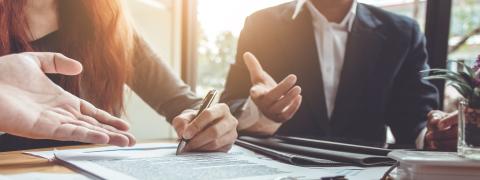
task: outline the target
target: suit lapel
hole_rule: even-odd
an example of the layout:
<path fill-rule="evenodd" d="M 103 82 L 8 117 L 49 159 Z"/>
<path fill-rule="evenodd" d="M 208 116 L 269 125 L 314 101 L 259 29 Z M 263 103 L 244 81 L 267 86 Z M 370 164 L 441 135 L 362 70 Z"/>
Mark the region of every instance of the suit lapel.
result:
<path fill-rule="evenodd" d="M 291 17 L 293 13 L 294 3 L 292 3 L 292 7 L 285 11 L 283 15 L 286 24 L 288 24 L 285 34 L 292 35 L 292 37 L 287 37 L 283 38 L 288 41 L 282 44 L 286 44 L 285 53 L 290 60 L 288 62 L 290 67 L 296 67 L 299 78 L 298 83 L 302 88 L 302 94 L 304 94 L 303 105 L 307 105 L 311 113 L 313 113 L 314 119 L 310 120 L 317 123 L 320 128 L 327 134 L 329 130 L 328 125 L 328 118 L 327 114 L 322 80 L 322 76 L 314 34 L 312 20 L 309 12 L 305 7 L 293 21 Z"/>
<path fill-rule="evenodd" d="M 343 124 L 348 123 L 348 119 L 343 117 L 348 114 L 354 113 L 359 106 L 355 104 L 359 102 L 359 98 L 362 97 L 367 87 L 371 72 L 372 72 L 382 50 L 382 46 L 384 45 L 385 37 L 379 30 L 381 25 L 381 22 L 373 16 L 367 8 L 360 3 L 357 7 L 357 14 L 351 31 L 348 37 L 343 68 L 341 74 L 336 100 L 335 107 L 330 121 L 335 124 Z M 344 127 L 340 125 L 339 127 Z"/>

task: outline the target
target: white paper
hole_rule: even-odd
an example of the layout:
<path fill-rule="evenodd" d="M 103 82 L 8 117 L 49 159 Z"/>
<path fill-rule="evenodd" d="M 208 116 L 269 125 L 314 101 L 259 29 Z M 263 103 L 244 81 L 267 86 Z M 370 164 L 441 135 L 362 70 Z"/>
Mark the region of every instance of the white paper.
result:
<path fill-rule="evenodd" d="M 348 179 L 351 180 L 377 180 L 381 178 L 384 174 L 390 167 L 391 166 L 371 167 L 363 167 L 349 166 L 345 167 L 312 167 L 312 169 L 321 169 L 333 174 L 336 176 L 344 176 Z"/>
<path fill-rule="evenodd" d="M 148 152 L 138 151 L 130 151 L 126 154 L 121 150 L 117 151 L 103 152 L 94 152 L 88 149 L 83 149 L 84 152 L 66 151 L 55 151 L 56 158 L 104 179 L 190 179 L 274 179 L 289 178 L 304 179 L 319 178 L 329 176 L 333 176 L 333 174 L 323 170 L 306 168 L 289 165 L 251 155 L 234 146 L 234 150 L 228 153 L 192 153 L 179 156 L 175 155 L 175 148 L 165 148 L 153 150 L 148 150 Z"/>
<path fill-rule="evenodd" d="M 96 155 L 105 156 L 119 156 L 121 157 L 139 154 L 138 151 L 147 152 L 164 149 L 176 149 L 178 144 L 174 143 L 141 143 L 143 144 L 138 144 L 132 147 L 124 147 L 110 146 L 94 148 L 75 149 L 69 150 L 62 150 L 61 153 L 83 153 L 87 152 L 92 153 L 96 153 Z M 54 150 L 49 151 L 39 151 L 24 152 L 22 153 L 46 159 L 53 160 L 54 158 Z M 242 147 L 237 146 L 233 146 L 229 153 L 242 154 L 253 156 L 264 157 L 260 155 L 253 152 Z"/>
<path fill-rule="evenodd" d="M 133 147 L 122 148 L 112 146 L 95 148 L 56 151 L 57 154 L 71 160 L 75 165 L 89 169 L 94 172 L 97 171 L 103 175 L 107 175 L 113 177 L 110 179 L 115 179 L 129 177 L 122 173 L 118 172 L 90 161 L 101 160 L 105 161 L 115 159 L 143 159 L 147 161 L 153 157 L 159 157 L 172 155 L 177 145 L 176 143 L 148 143 L 144 144 L 139 144 Z M 305 168 L 290 165 L 277 162 L 269 158 L 246 149 L 235 145 L 229 153 L 236 156 L 242 156 L 240 159 L 246 158 L 250 162 L 262 165 L 266 163 L 266 167 L 275 167 L 285 171 L 288 173 L 282 173 L 255 177 L 261 179 L 282 179 L 295 178 L 300 179 L 317 178 L 327 176 L 336 176 L 345 175 L 348 179 L 359 180 L 379 179 L 389 167 L 371 167 L 367 168 L 351 166 L 345 167 L 327 167 Z M 25 152 L 25 153 L 43 158 L 54 159 L 54 151 L 42 151 L 40 152 Z M 250 179 L 253 177 L 249 177 L 245 179 Z"/>
<path fill-rule="evenodd" d="M 1 174 L 0 176 L 0 180 L 66 180 L 64 179 L 73 180 L 89 180 L 88 178 L 82 175 L 78 174 L 72 174 L 74 173 L 67 174 L 61 173 L 63 174 L 57 173 L 21 173 L 23 174 L 6 175 L 2 176 Z"/>
<path fill-rule="evenodd" d="M 110 146 L 94 148 L 77 149 L 67 150 L 63 150 L 61 151 L 67 153 L 72 153 L 95 152 L 105 152 L 103 153 L 99 153 L 101 154 L 105 154 L 118 155 L 125 156 L 125 154 L 137 153 L 134 151 L 142 151 L 146 152 L 152 150 L 167 148 L 171 148 L 173 149 L 177 147 L 177 144 L 173 143 L 141 143 L 143 144 L 138 144 L 132 147 L 124 147 Z M 42 151 L 24 152 L 22 153 L 26 154 L 43 158 L 51 160 L 54 159 L 54 152 L 53 150 L 51 151 Z"/>

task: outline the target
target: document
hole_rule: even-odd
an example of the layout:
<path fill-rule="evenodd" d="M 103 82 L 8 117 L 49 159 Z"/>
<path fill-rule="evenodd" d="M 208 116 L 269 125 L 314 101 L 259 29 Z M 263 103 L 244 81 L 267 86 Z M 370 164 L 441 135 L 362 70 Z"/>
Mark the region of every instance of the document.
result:
<path fill-rule="evenodd" d="M 381 178 L 384 174 L 390 167 L 386 166 L 380 167 L 362 167 L 350 166 L 344 167 L 346 166 L 342 167 L 310 167 L 313 169 L 319 169 L 327 171 L 334 174 L 336 176 L 345 176 L 347 179 L 352 180 L 377 180 Z"/>
<path fill-rule="evenodd" d="M 231 152 L 227 153 L 191 153 L 179 156 L 175 155 L 175 147 L 158 144 L 156 145 L 161 145 L 156 147 L 141 145 L 130 148 L 117 148 L 89 149 L 57 151 L 53 152 L 56 159 L 69 166 L 80 169 L 89 174 L 102 179 L 143 179 L 147 180 L 152 179 L 218 179 L 287 179 L 291 178 L 302 179 L 318 179 L 322 177 L 329 177 L 335 175 L 325 170 L 299 167 L 281 163 L 269 159 L 261 158 L 243 151 L 235 146 Z"/>
<path fill-rule="evenodd" d="M 93 148 L 81 149 L 62 150 L 61 152 L 66 153 L 94 153 L 98 152 L 102 157 L 109 156 L 119 156 L 124 157 L 126 156 L 138 154 L 138 151 L 144 151 L 142 152 L 160 149 L 169 149 L 176 148 L 178 144 L 172 143 L 141 143 L 143 144 L 138 144 L 133 147 L 123 147 L 109 146 Z M 28 151 L 22 153 L 26 154 L 47 159 L 52 160 L 54 159 L 54 150 L 52 147 L 52 151 Z M 236 152 L 239 151 L 238 148 L 235 148 Z"/>

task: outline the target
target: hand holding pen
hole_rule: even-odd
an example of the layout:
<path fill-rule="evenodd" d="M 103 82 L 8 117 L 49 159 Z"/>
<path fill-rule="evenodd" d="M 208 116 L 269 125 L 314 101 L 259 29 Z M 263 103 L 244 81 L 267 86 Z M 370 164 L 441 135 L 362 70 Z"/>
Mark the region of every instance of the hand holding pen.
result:
<path fill-rule="evenodd" d="M 177 132 L 178 137 L 182 139 L 185 146 L 181 149 L 179 149 L 179 153 L 191 151 L 221 151 L 226 152 L 231 148 L 237 137 L 237 130 L 236 130 L 238 122 L 236 118 L 231 114 L 227 104 L 212 104 L 208 108 L 209 99 L 213 99 L 215 96 L 209 98 L 209 95 L 216 93 L 212 90 L 201 105 L 205 108 L 198 111 L 190 110 L 186 111 L 174 118 L 172 122 L 173 126 Z"/>

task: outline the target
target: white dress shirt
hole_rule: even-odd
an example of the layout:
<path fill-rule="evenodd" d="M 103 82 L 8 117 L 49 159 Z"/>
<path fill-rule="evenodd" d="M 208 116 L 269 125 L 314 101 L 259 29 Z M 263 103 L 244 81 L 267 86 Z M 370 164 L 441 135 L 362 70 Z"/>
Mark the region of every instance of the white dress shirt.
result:
<path fill-rule="evenodd" d="M 330 22 L 328 20 L 313 4 L 310 0 L 298 0 L 292 19 L 295 19 L 305 5 L 311 15 L 314 34 L 320 68 L 322 75 L 325 100 L 328 116 L 330 118 L 335 106 L 335 102 L 342 69 L 344 62 L 348 34 L 351 30 L 356 14 L 357 1 L 353 0 L 350 10 L 348 12 L 340 23 Z M 269 120 L 258 108 L 252 100 L 249 97 L 243 108 L 243 113 L 240 115 L 239 120 L 246 119 L 264 119 Z M 416 143 L 419 148 L 423 147 L 423 138 L 425 133 L 424 129 L 417 139 Z"/>
<path fill-rule="evenodd" d="M 342 69 L 344 62 L 345 51 L 347 42 L 348 34 L 351 30 L 355 15 L 357 2 L 354 0 L 349 11 L 340 23 L 329 22 L 327 18 L 320 13 L 310 1 L 306 1 L 305 4 L 312 17 L 314 33 L 317 50 L 322 76 L 326 107 L 329 119 L 330 118 L 335 106 L 335 101 L 339 83 Z"/>

